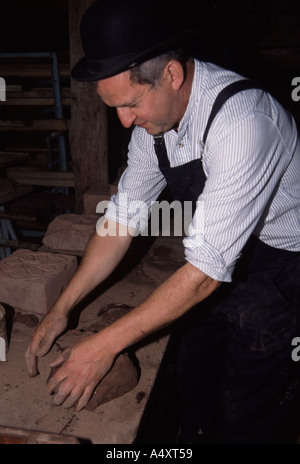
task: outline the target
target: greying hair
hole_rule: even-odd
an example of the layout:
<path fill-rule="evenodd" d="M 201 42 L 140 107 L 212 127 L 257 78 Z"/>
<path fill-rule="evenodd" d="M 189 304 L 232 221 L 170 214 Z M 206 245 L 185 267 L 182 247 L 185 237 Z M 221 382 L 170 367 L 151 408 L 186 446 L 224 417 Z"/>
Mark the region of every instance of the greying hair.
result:
<path fill-rule="evenodd" d="M 141 64 L 136 66 L 130 70 L 130 79 L 132 83 L 137 83 L 142 85 L 147 84 L 154 88 L 160 83 L 165 67 L 169 61 L 173 59 L 179 61 L 183 67 L 185 73 L 186 66 L 189 56 L 184 49 L 177 49 L 149 60 Z"/>

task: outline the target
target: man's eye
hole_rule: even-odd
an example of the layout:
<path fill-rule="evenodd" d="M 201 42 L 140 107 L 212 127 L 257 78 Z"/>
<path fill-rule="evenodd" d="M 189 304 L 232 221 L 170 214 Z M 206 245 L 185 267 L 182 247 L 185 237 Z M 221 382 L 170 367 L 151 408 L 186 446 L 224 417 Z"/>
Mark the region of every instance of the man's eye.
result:
<path fill-rule="evenodd" d="M 135 102 L 131 104 L 128 106 L 131 108 L 136 108 L 139 104 L 139 102 Z"/>

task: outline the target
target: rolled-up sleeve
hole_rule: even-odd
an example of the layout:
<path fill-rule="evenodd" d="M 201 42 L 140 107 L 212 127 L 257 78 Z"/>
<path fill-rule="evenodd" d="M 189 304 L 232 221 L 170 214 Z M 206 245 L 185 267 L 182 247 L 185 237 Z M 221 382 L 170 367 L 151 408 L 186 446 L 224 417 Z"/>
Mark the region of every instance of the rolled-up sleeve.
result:
<path fill-rule="evenodd" d="M 107 208 L 105 215 L 106 217 L 122 224 L 127 225 L 142 231 L 147 226 L 152 202 L 155 201 L 165 186 L 166 182 L 159 168 L 153 145 L 153 137 L 145 137 L 145 130 L 136 127 L 133 132 L 131 140 L 128 149 L 128 163 L 124 172 L 119 181 L 117 194 L 112 196 Z"/>

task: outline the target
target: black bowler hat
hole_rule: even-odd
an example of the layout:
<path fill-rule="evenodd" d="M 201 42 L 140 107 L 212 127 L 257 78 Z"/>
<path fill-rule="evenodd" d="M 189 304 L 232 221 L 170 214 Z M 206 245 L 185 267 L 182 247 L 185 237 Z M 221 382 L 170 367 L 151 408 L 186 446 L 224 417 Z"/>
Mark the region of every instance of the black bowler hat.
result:
<path fill-rule="evenodd" d="M 159 55 L 178 47 L 184 46 L 188 36 L 176 11 L 176 2 L 172 3 L 162 0 L 145 2 L 141 0 L 101 0 L 95 2 L 86 12 L 82 18 L 80 27 L 81 39 L 85 56 L 73 68 L 71 74 L 75 80 L 84 81 L 94 81 L 103 79 L 120 73 Z"/>

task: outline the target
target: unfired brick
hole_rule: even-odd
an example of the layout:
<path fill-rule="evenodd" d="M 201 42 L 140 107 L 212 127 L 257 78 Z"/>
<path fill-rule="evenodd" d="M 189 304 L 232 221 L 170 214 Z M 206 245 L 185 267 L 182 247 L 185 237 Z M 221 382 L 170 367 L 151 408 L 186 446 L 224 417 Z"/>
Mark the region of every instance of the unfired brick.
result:
<path fill-rule="evenodd" d="M 30 313 L 45 314 L 53 305 L 77 269 L 77 258 L 73 256 L 43 252 L 38 252 L 20 249 L 11 255 L 0 261 L 0 302 Z"/>
<path fill-rule="evenodd" d="M 56 217 L 49 225 L 43 240 L 43 244 L 49 249 L 54 251 L 63 252 L 79 251 L 84 252 L 89 241 L 96 231 L 96 225 L 100 215 L 92 214 L 87 215 L 85 214 L 64 214 Z"/>

